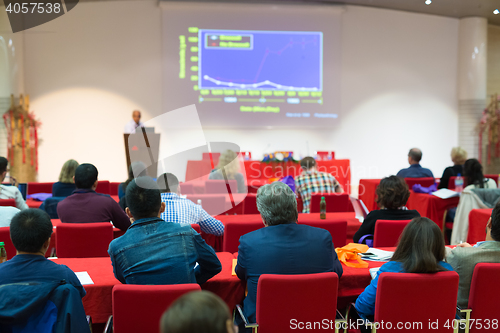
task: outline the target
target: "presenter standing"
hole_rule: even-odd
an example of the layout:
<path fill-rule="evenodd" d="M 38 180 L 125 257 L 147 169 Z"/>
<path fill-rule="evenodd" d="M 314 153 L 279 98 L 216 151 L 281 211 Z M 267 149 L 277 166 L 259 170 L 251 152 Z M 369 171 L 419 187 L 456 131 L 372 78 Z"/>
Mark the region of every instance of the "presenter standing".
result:
<path fill-rule="evenodd" d="M 134 110 L 132 114 L 132 118 L 134 118 L 128 122 L 125 127 L 124 132 L 124 133 L 129 134 L 134 133 L 137 127 L 143 127 L 144 123 L 140 122 L 141 116 L 141 112 L 137 110 Z"/>

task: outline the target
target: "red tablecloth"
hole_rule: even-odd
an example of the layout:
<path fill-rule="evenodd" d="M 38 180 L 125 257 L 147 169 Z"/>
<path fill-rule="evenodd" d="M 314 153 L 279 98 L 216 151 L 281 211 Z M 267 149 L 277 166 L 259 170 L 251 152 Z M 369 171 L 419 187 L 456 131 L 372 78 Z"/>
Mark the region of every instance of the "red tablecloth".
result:
<path fill-rule="evenodd" d="M 86 314 L 91 316 L 94 323 L 105 323 L 112 312 L 112 290 L 113 286 L 121 283 L 114 276 L 110 258 L 75 258 L 73 259 L 58 259 L 54 260 L 56 263 L 66 265 L 75 272 L 87 271 L 94 283 L 93 285 L 84 285 L 87 295 L 83 298 L 83 302 Z M 232 261 L 234 257 L 231 253 L 216 253 L 222 265 L 222 271 L 202 286 L 202 289 L 212 291 L 222 298 L 232 310 L 236 304 L 241 304 L 244 297 L 244 284 L 236 276 L 232 276 Z"/>
<path fill-rule="evenodd" d="M 379 209 L 375 202 L 376 194 L 376 189 L 380 183 L 381 179 L 360 179 L 358 191 L 358 198 L 363 201 L 369 211 Z"/>
<path fill-rule="evenodd" d="M 347 235 L 346 244 L 350 243 L 355 233 L 362 224 L 355 217 L 355 213 L 348 212 L 346 213 L 327 213 L 325 220 L 320 220 L 320 213 L 303 214 L 300 212 L 298 222 L 319 221 L 347 220 Z M 262 222 L 261 214 L 247 214 L 243 215 L 219 215 L 214 217 L 221 221 L 224 225 L 228 222 Z M 222 251 L 223 236 L 218 236 L 202 233 L 202 237 L 204 238 L 208 245 L 212 246 L 217 251 Z"/>
<path fill-rule="evenodd" d="M 416 193 L 411 191 L 410 197 L 407 204 L 408 209 L 413 209 L 418 211 L 422 217 L 426 217 L 434 221 L 441 229 L 443 225 L 443 219 L 445 211 L 453 207 L 457 206 L 459 201 L 459 197 L 444 199 L 439 198 L 433 195 L 421 193 Z"/>
<path fill-rule="evenodd" d="M 467 241 L 468 243 L 473 244 L 485 240 L 486 233 L 485 231 L 487 223 L 492 213 L 492 209 L 472 209 L 469 215 L 469 225 Z"/>

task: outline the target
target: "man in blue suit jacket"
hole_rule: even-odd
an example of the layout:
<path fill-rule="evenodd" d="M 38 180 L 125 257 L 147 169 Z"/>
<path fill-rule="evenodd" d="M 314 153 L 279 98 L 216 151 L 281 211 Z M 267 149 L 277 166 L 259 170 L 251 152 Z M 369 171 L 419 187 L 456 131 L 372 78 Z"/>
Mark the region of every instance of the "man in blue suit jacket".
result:
<path fill-rule="evenodd" d="M 261 274 L 307 274 L 327 272 L 336 272 L 340 278 L 343 270 L 334 249 L 331 234 L 326 230 L 297 224 L 298 215 L 295 194 L 288 186 L 280 182 L 275 182 L 259 188 L 257 195 L 257 207 L 263 220 L 265 228 L 260 229 L 242 236 L 240 240 L 236 273 L 239 278 L 247 281 L 248 294 L 243 303 L 243 310 L 250 323 L 256 323 L 256 297 L 258 280 Z"/>

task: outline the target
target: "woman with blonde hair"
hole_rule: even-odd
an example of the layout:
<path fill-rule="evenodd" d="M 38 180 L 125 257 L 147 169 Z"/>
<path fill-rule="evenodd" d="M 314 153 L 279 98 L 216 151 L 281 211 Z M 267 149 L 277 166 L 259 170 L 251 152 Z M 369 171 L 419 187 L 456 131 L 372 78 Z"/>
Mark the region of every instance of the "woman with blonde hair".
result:
<path fill-rule="evenodd" d="M 73 191 L 77 189 L 74 183 L 74 177 L 75 171 L 79 164 L 76 160 L 70 159 L 64 163 L 59 176 L 59 181 L 53 184 L 52 193 L 53 197 L 66 197 L 72 194 Z"/>
<path fill-rule="evenodd" d="M 451 151 L 451 158 L 454 164 L 454 165 L 445 169 L 441 178 L 438 188 L 440 189 L 444 188 L 448 188 L 450 178 L 455 177 L 459 175 L 463 176 L 463 166 L 467 158 L 467 152 L 463 148 L 459 147 L 454 147 Z"/>
<path fill-rule="evenodd" d="M 246 193 L 246 188 L 245 181 L 243 175 L 239 171 L 239 161 L 238 156 L 235 152 L 230 150 L 226 150 L 225 152 L 221 154 L 218 164 L 209 176 L 209 179 L 214 180 L 224 180 L 226 176 L 228 180 L 236 180 L 238 188 L 238 193 Z"/>

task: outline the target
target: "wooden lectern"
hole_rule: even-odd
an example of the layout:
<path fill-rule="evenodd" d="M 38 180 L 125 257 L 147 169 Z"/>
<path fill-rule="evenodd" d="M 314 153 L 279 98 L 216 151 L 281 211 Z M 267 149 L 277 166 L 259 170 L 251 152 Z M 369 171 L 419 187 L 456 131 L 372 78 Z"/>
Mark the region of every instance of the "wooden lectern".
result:
<path fill-rule="evenodd" d="M 160 135 L 156 133 L 146 132 L 144 128 L 138 128 L 137 132 L 132 134 L 124 134 L 124 139 L 127 164 L 127 173 L 132 162 L 141 161 L 146 165 L 148 176 L 155 178 L 157 177 L 157 164 L 159 155 Z"/>

